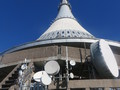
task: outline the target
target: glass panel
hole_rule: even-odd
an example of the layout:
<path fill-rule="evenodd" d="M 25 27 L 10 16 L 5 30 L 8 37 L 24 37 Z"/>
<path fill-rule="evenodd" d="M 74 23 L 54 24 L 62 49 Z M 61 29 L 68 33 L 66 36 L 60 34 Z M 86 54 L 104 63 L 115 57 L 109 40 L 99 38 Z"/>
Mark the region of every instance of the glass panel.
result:
<path fill-rule="evenodd" d="M 120 90 L 120 88 L 111 88 L 108 90 Z"/>
<path fill-rule="evenodd" d="M 104 88 L 90 88 L 90 90 L 104 90 Z"/>
<path fill-rule="evenodd" d="M 67 31 L 68 34 L 71 32 Z"/>
<path fill-rule="evenodd" d="M 64 31 L 62 31 L 62 34 L 64 34 Z"/>
<path fill-rule="evenodd" d="M 85 90 L 85 88 L 72 88 L 69 90 Z"/>
<path fill-rule="evenodd" d="M 61 46 L 58 46 L 58 54 L 61 54 Z"/>

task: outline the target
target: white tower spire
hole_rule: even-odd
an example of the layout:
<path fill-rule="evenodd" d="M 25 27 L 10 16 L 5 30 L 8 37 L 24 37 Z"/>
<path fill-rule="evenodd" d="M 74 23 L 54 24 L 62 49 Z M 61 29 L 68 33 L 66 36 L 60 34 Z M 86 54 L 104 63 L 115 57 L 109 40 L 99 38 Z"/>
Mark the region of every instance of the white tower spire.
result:
<path fill-rule="evenodd" d="M 62 18 L 70 18 L 75 19 L 75 18 L 72 13 L 71 10 L 70 3 L 69 5 L 68 0 L 61 0 L 61 3 L 59 7 L 59 12 L 56 18 L 56 20 Z"/>
<path fill-rule="evenodd" d="M 67 4 L 68 4 L 68 0 L 61 0 L 62 3 Z"/>
<path fill-rule="evenodd" d="M 70 5 L 68 1 L 69 0 L 61 0 L 60 6 L 59 7 L 59 11 L 57 16 L 55 20 L 52 24 L 46 31 L 45 33 L 40 36 L 41 37 L 37 39 L 39 40 L 51 39 L 62 38 L 93 38 L 95 37 L 91 34 L 80 25 L 75 18 L 72 13 Z"/>

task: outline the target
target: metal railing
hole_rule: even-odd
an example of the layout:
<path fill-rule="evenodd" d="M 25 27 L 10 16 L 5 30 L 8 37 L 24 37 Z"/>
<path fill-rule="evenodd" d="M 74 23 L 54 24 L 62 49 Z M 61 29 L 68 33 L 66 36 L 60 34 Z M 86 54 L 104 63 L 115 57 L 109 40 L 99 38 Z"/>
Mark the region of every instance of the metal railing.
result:
<path fill-rule="evenodd" d="M 5 85 L 5 80 L 6 82 L 9 78 L 10 76 L 11 78 L 12 74 L 14 74 L 15 71 L 19 68 L 21 64 L 18 64 L 9 74 L 4 78 L 6 79 L 2 79 L 4 80 L 0 83 L 0 89 L 4 83 Z"/>

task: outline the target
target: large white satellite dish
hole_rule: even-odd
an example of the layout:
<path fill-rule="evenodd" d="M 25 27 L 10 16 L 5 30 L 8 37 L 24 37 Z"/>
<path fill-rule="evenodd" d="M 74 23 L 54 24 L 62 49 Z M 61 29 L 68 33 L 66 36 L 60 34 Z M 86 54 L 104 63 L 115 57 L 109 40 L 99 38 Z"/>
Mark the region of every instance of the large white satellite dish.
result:
<path fill-rule="evenodd" d="M 109 77 L 118 77 L 119 76 L 118 67 L 116 60 L 113 54 L 111 49 L 108 44 L 105 40 L 102 39 L 97 42 L 92 44 L 90 50 L 91 48 L 91 51 L 92 61 L 96 69 L 100 75 L 108 78 Z"/>
<path fill-rule="evenodd" d="M 50 85 L 52 81 L 50 77 L 49 77 L 47 73 L 41 78 L 41 83 L 44 85 Z"/>
<path fill-rule="evenodd" d="M 46 72 L 44 71 L 40 71 L 38 72 L 33 75 L 33 79 L 37 82 L 41 82 L 41 78 L 45 75 L 46 75 Z"/>
<path fill-rule="evenodd" d="M 59 70 L 60 72 L 60 67 L 58 63 L 59 62 L 54 61 L 50 61 L 46 63 L 44 67 L 45 71 L 50 75 L 54 75 L 58 74 Z"/>

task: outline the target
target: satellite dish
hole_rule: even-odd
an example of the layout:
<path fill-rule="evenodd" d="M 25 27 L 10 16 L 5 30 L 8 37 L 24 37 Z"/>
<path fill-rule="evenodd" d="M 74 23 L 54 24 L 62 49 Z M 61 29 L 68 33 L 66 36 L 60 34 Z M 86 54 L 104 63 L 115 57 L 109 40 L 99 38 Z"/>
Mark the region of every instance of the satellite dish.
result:
<path fill-rule="evenodd" d="M 25 64 L 24 63 L 21 67 L 22 71 L 23 70 L 27 69 L 27 65 Z"/>
<path fill-rule="evenodd" d="M 59 66 L 58 62 L 54 61 L 50 61 L 46 63 L 44 67 L 45 71 L 50 75 L 54 75 L 58 74 L 60 70 L 60 66 Z"/>
<path fill-rule="evenodd" d="M 74 79 L 72 78 L 74 78 L 74 74 L 72 73 L 70 73 L 70 78 Z"/>
<path fill-rule="evenodd" d="M 71 60 L 70 63 L 71 66 L 75 66 L 76 64 L 77 63 L 73 60 Z"/>
<path fill-rule="evenodd" d="M 118 67 L 116 60 L 113 54 L 111 49 L 108 44 L 105 40 L 102 39 L 97 42 L 92 44 L 90 50 L 91 48 L 91 51 L 92 61 L 96 69 L 100 75 L 106 77 L 111 77 L 109 78 L 114 77 L 118 77 L 119 76 Z"/>
<path fill-rule="evenodd" d="M 52 81 L 50 77 L 49 77 L 47 73 L 41 78 L 41 83 L 44 85 L 50 85 Z"/>
<path fill-rule="evenodd" d="M 46 71 L 40 71 L 38 72 L 33 75 L 33 79 L 37 82 L 41 82 L 41 78 L 48 73 L 44 72 Z"/>

